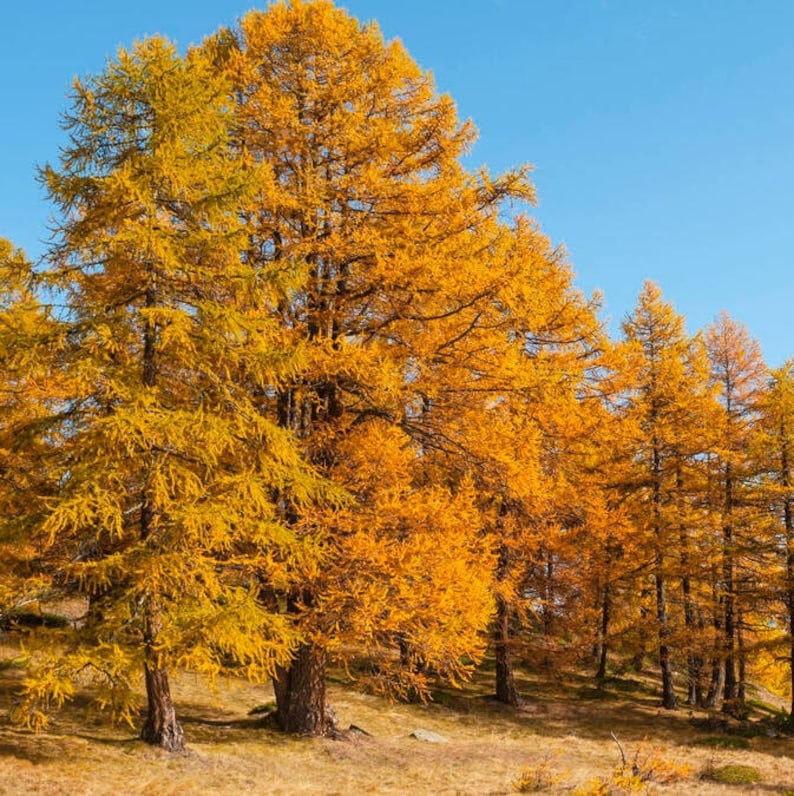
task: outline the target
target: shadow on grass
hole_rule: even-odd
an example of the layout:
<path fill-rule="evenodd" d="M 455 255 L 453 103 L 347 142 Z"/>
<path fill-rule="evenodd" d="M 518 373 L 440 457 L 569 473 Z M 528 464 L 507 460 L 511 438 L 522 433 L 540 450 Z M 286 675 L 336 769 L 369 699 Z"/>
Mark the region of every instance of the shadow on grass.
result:
<path fill-rule="evenodd" d="M 592 676 L 567 672 L 563 681 L 546 673 L 531 674 L 524 670 L 515 670 L 515 681 L 524 703 L 517 709 L 500 703 L 493 697 L 493 673 L 486 668 L 477 671 L 465 689 L 439 688 L 433 692 L 435 709 L 453 711 L 460 721 L 477 721 L 481 719 L 498 722 L 511 732 L 524 731 L 550 738 L 580 737 L 600 741 L 611 741 L 613 731 L 625 742 L 636 743 L 649 737 L 678 746 L 707 745 L 736 749 L 752 743 L 755 749 L 775 755 L 794 756 L 789 739 L 767 737 L 768 721 L 767 711 L 755 711 L 754 720 L 717 730 L 717 738 L 725 738 L 724 744 L 714 739 L 713 716 L 706 711 L 691 709 L 682 702 L 678 710 L 665 710 L 661 703 L 661 692 L 652 676 L 638 675 L 606 678 L 598 687 Z M 731 742 L 742 735 L 742 744 Z"/>

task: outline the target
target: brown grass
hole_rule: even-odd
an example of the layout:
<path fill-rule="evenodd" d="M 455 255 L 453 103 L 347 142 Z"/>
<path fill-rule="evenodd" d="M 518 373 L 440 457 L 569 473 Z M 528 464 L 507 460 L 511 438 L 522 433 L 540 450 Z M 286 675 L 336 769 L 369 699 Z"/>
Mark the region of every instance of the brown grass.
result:
<path fill-rule="evenodd" d="M 682 783 L 645 782 L 644 792 L 689 794 L 783 793 L 794 788 L 794 742 L 791 738 L 749 737 L 746 750 L 698 745 L 708 739 L 724 737 L 703 727 L 704 714 L 660 711 L 651 680 L 616 681 L 600 695 L 583 679 L 560 685 L 551 679 L 524 677 L 520 684 L 528 704 L 517 712 L 500 707 L 488 697 L 491 674 L 482 671 L 464 691 L 440 690 L 437 702 L 427 706 L 398 704 L 356 692 L 341 676 L 329 682 L 329 699 L 344 727 L 352 723 L 372 734 L 343 741 L 290 738 L 274 732 L 248 710 L 273 700 L 271 688 L 235 683 L 212 695 L 200 679 L 184 673 L 175 678 L 174 690 L 190 748 L 185 755 L 167 755 L 137 742 L 133 729 L 110 726 L 106 716 L 91 711 L 89 695 L 83 695 L 56 717 L 47 732 L 36 735 L 8 726 L 8 713 L 21 673 L 12 667 L 1 667 L 0 680 L 0 793 L 15 794 L 296 794 L 509 794 L 524 768 L 545 765 L 554 776 L 554 785 L 545 792 L 570 793 L 595 778 L 610 779 L 621 758 L 610 732 L 618 736 L 630 763 L 638 748 L 679 767 L 691 766 L 693 773 Z M 762 782 L 742 788 L 698 778 L 698 772 L 731 764 L 752 766 L 761 772 Z M 448 738 L 448 743 L 426 743 L 408 737 L 417 727 L 434 731 Z M 5 646 L 5 657 L 13 655 L 13 647 Z"/>

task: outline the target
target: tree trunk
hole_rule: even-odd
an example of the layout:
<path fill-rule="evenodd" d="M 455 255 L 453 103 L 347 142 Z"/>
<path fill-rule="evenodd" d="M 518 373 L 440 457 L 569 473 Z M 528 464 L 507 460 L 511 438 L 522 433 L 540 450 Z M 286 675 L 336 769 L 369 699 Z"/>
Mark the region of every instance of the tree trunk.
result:
<path fill-rule="evenodd" d="M 610 616 L 611 598 L 609 584 L 604 587 L 603 594 L 602 613 L 599 631 L 599 645 L 598 643 L 599 655 L 598 668 L 596 676 L 596 680 L 600 684 L 604 681 L 606 674 L 608 651 L 607 639 L 609 626 Z"/>
<path fill-rule="evenodd" d="M 659 629 L 659 659 L 662 682 L 662 704 L 664 708 L 672 710 L 677 709 L 678 705 L 674 685 L 669 649 L 667 645 L 668 627 L 664 581 L 661 575 L 656 575 L 657 608 L 657 618 Z"/>
<path fill-rule="evenodd" d="M 694 707 L 701 705 L 703 699 L 701 678 L 703 665 L 703 660 L 699 653 L 694 651 L 690 646 L 687 655 L 687 681 L 688 685 L 687 704 Z M 691 594 L 690 578 L 686 574 L 682 579 L 682 587 L 684 606 L 685 625 L 689 642 L 691 644 L 695 631 L 695 614 Z M 682 567 L 686 572 L 687 557 L 682 552 Z"/>
<path fill-rule="evenodd" d="M 703 700 L 702 685 L 701 680 L 703 665 L 703 659 L 699 652 L 693 649 L 692 642 L 695 635 L 695 607 L 691 592 L 689 542 L 689 538 L 686 526 L 682 520 L 679 525 L 679 533 L 681 549 L 680 557 L 682 577 L 681 582 L 683 601 L 685 626 L 688 641 L 687 662 L 687 704 L 694 707 L 700 706 Z M 676 497 L 679 519 L 684 517 L 684 481 L 680 457 L 676 465 Z"/>
<path fill-rule="evenodd" d="M 790 459 L 787 429 L 784 425 L 781 429 L 781 483 L 784 489 L 783 503 L 786 544 L 786 600 L 788 613 L 790 641 L 789 660 L 792 699 L 789 716 L 790 722 L 794 717 L 794 513 L 792 509 Z"/>
<path fill-rule="evenodd" d="M 167 669 L 153 662 L 145 663 L 144 669 L 147 698 L 147 717 L 140 736 L 142 740 L 171 752 L 183 751 L 185 747 L 185 740 L 182 728 L 177 720 L 175 708 L 171 696 Z"/>
<path fill-rule="evenodd" d="M 181 751 L 185 748 L 185 740 L 182 728 L 178 722 L 171 695 L 167 668 L 163 664 L 156 650 L 156 641 L 161 629 L 160 613 L 157 604 L 154 602 L 146 608 L 144 638 L 144 671 L 147 696 L 147 715 L 140 737 L 148 743 L 162 748 L 170 752 Z"/>
<path fill-rule="evenodd" d="M 287 667 L 279 667 L 274 682 L 277 707 L 276 718 L 279 728 L 287 733 L 311 736 L 323 736 L 334 730 L 333 724 L 328 715 L 326 707 L 326 654 L 325 649 L 310 643 L 300 645 L 291 664 Z"/>
<path fill-rule="evenodd" d="M 735 605 L 734 598 L 733 569 L 731 559 L 726 559 L 724 573 L 725 581 L 725 595 L 724 638 L 723 642 L 725 663 L 724 710 L 728 712 L 732 712 L 737 693 L 737 682 L 735 652 Z M 726 539 L 726 543 L 730 543 L 730 534 Z M 726 535 L 730 533 L 730 529 L 726 528 Z"/>
<path fill-rule="evenodd" d="M 721 587 L 715 573 L 712 580 L 712 625 L 714 632 L 714 638 L 713 651 L 711 659 L 711 671 L 709 687 L 706 699 L 705 706 L 710 709 L 716 709 L 721 701 L 724 688 L 724 662 L 720 655 L 723 639 L 722 619 L 723 615 L 723 600 Z"/>
<path fill-rule="evenodd" d="M 496 660 L 495 683 L 495 696 L 498 701 L 514 707 L 520 706 L 521 702 L 515 683 L 512 665 L 510 646 L 509 607 L 502 598 L 497 597 L 497 615 L 495 637 L 495 652 Z"/>
<path fill-rule="evenodd" d="M 744 641 L 744 620 L 741 600 L 737 606 L 737 653 L 738 679 L 736 704 L 738 715 L 743 715 L 745 706 L 746 694 L 746 653 Z"/>
<path fill-rule="evenodd" d="M 667 642 L 669 632 L 664 575 L 664 548 L 663 529 L 661 517 L 662 501 L 662 468 L 661 455 L 658 442 L 654 437 L 652 455 L 653 493 L 653 527 L 656 549 L 654 578 L 655 582 L 657 622 L 659 647 L 659 659 L 662 683 L 662 704 L 665 709 L 677 709 L 677 698 L 675 694 L 669 648 Z"/>
<path fill-rule="evenodd" d="M 723 575 L 724 597 L 724 636 L 725 680 L 723 700 L 723 712 L 734 713 L 736 709 L 737 685 L 736 664 L 734 655 L 735 651 L 735 608 L 734 563 L 732 512 L 733 508 L 733 477 L 731 464 L 729 461 L 726 465 L 725 488 L 725 520 L 723 530 Z"/>
<path fill-rule="evenodd" d="M 641 588 L 640 595 L 640 619 L 638 631 L 638 647 L 633 656 L 632 661 L 632 667 L 638 674 L 643 671 L 647 654 L 648 634 L 647 626 L 650 613 L 647 604 L 652 593 L 646 584 Z"/>
<path fill-rule="evenodd" d="M 162 748 L 170 752 L 181 751 L 185 748 L 184 732 L 177 720 L 175 708 L 171 696 L 167 669 L 162 663 L 156 649 L 157 638 L 161 631 L 161 617 L 157 600 L 150 597 L 144 609 L 144 671 L 147 696 L 147 716 L 140 736 L 145 742 Z M 142 382 L 147 387 L 154 387 L 157 380 L 156 353 L 157 335 L 156 324 L 148 319 L 144 332 L 144 344 L 142 370 Z M 149 539 L 155 526 L 155 508 L 146 486 L 143 490 L 140 519 L 140 534 L 142 542 Z M 145 293 L 145 306 L 150 309 L 158 304 L 154 289 L 150 284 Z"/>

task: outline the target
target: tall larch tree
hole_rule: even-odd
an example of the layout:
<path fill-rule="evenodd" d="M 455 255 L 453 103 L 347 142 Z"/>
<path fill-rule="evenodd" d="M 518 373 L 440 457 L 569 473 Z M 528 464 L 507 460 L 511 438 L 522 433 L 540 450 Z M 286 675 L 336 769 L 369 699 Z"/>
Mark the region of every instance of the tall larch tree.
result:
<path fill-rule="evenodd" d="M 380 477 L 377 460 L 369 459 L 373 473 L 351 472 L 345 458 L 350 447 L 381 452 L 384 461 L 421 460 L 440 437 L 430 438 L 423 422 L 435 398 L 419 386 L 432 359 L 448 357 L 458 336 L 467 337 L 480 322 L 480 309 L 491 305 L 495 288 L 508 277 L 503 264 L 492 267 L 509 247 L 510 231 L 498 222 L 502 199 L 532 197 L 522 170 L 498 178 L 466 172 L 460 161 L 475 137 L 471 124 L 458 122 L 453 100 L 436 92 L 430 75 L 421 71 L 398 41 L 386 43 L 375 24 L 363 25 L 325 0 L 295 1 L 246 15 L 232 34 L 222 34 L 213 42 L 217 58 L 232 73 L 239 101 L 239 146 L 253 162 L 269 169 L 274 178 L 262 186 L 257 207 L 245 216 L 250 236 L 246 260 L 263 272 L 292 274 L 300 287 L 270 308 L 307 356 L 308 370 L 273 393 L 260 396 L 260 410 L 299 437 L 310 463 L 354 493 L 355 503 L 333 521 L 293 507 L 289 494 L 280 495 L 283 516 L 289 526 L 327 551 L 323 568 L 304 572 L 300 585 L 285 593 L 264 580 L 263 586 L 297 618 L 304 638 L 293 660 L 276 677 L 277 717 L 284 730 L 312 734 L 328 732 L 323 682 L 328 655 L 346 652 L 340 641 L 365 629 L 364 641 L 379 633 L 378 645 L 404 643 L 426 666 L 450 671 L 450 661 L 479 648 L 478 633 L 490 611 L 490 596 L 474 589 L 464 611 L 451 612 L 448 640 L 440 645 L 440 624 L 456 588 L 454 581 L 442 582 L 465 560 L 488 581 L 489 553 L 477 558 L 477 522 L 468 522 L 466 484 L 450 479 L 431 484 L 405 466 L 402 483 Z M 382 610 L 385 595 L 407 593 L 410 582 L 434 582 L 427 601 L 413 600 L 403 614 Z M 455 529 L 434 519 L 440 505 L 457 505 L 460 519 Z M 411 495 L 411 511 L 381 514 L 398 494 Z M 351 588 L 351 555 L 361 580 L 370 579 L 367 593 Z M 370 536 L 365 532 L 375 509 L 380 514 Z M 379 558 L 384 552 L 398 556 L 387 568 Z M 350 602 L 354 593 L 362 594 L 357 607 Z M 418 565 L 427 569 L 417 581 Z"/>
<path fill-rule="evenodd" d="M 718 584 L 718 599 L 722 617 L 721 659 L 724 669 L 723 709 L 729 712 L 741 711 L 744 698 L 744 654 L 742 614 L 745 608 L 742 595 L 750 589 L 752 578 L 753 521 L 750 494 L 755 466 L 750 450 L 752 437 L 758 414 L 757 403 L 765 382 L 766 370 L 759 345 L 743 326 L 723 311 L 705 333 L 711 368 L 711 380 L 717 390 L 721 409 L 717 425 L 718 433 L 713 461 L 713 482 L 719 507 L 721 546 L 721 572 Z"/>
<path fill-rule="evenodd" d="M 45 167 L 42 178 L 60 214 L 47 277 L 49 289 L 65 302 L 69 344 L 64 361 L 72 391 L 61 428 L 61 490 L 39 528 L 43 546 L 60 557 L 62 580 L 90 600 L 83 624 L 69 636 L 74 646 L 26 680 L 27 699 L 19 711 L 31 725 L 42 722 L 41 701 L 69 697 L 77 672 L 94 671 L 105 683 L 101 698 L 129 721 L 134 714 L 133 677 L 143 670 L 148 708 L 140 737 L 171 752 L 183 748 L 184 737 L 170 692 L 169 667 L 186 666 L 212 678 L 226 669 L 261 681 L 290 659 L 298 638 L 289 620 L 260 601 L 259 578 L 288 583 L 291 560 L 315 556 L 277 516 L 273 492 L 288 489 L 296 506 L 320 497 L 324 488 L 300 456 L 291 433 L 261 414 L 250 398 L 249 382 L 265 391 L 294 378 L 301 360 L 272 318 L 261 310 L 277 287 L 239 256 L 246 243 L 241 214 L 253 185 L 269 180 L 230 146 L 231 89 L 205 53 L 194 49 L 182 58 L 168 41 L 156 37 L 119 52 L 100 74 L 75 83 L 72 108 L 64 120 L 70 136 L 58 166 Z"/>
<path fill-rule="evenodd" d="M 635 311 L 623 321 L 624 342 L 618 353 L 623 357 L 629 382 L 620 410 L 628 427 L 626 456 L 630 457 L 632 476 L 621 488 L 629 492 L 633 523 L 647 545 L 647 572 L 652 580 L 663 706 L 671 710 L 678 706 L 674 687 L 673 638 L 670 598 L 675 576 L 680 570 L 682 546 L 686 544 L 686 519 L 682 511 L 681 497 L 683 469 L 707 449 L 707 441 L 703 438 L 704 414 L 708 411 L 707 362 L 702 344 L 687 335 L 682 317 L 664 300 L 658 287 L 647 281 L 639 296 Z"/>

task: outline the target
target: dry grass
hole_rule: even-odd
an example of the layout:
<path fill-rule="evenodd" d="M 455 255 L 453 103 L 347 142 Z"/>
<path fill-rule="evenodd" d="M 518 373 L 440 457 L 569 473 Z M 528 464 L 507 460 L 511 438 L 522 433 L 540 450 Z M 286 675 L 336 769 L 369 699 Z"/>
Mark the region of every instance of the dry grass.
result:
<path fill-rule="evenodd" d="M 17 794 L 361 794 L 493 794 L 513 792 L 513 785 L 525 767 L 546 765 L 555 782 L 546 792 L 568 793 L 597 778 L 609 780 L 621 759 L 610 732 L 617 734 L 630 760 L 645 737 L 643 749 L 676 766 L 691 766 L 694 773 L 685 781 L 666 784 L 652 781 L 643 785 L 644 792 L 694 794 L 785 793 L 794 788 L 794 741 L 757 735 L 748 739 L 746 749 L 700 746 L 704 740 L 724 737 L 704 729 L 686 709 L 671 713 L 660 711 L 651 683 L 618 681 L 602 695 L 594 691 L 584 681 L 563 687 L 549 680 L 524 678 L 520 685 L 529 703 L 519 711 L 506 710 L 487 698 L 491 675 L 483 671 L 464 692 L 440 691 L 438 702 L 427 706 L 396 704 L 358 693 L 340 678 L 329 683 L 329 698 L 343 726 L 353 723 L 372 734 L 347 741 L 297 739 L 283 736 L 265 727 L 249 710 L 273 699 L 271 689 L 247 684 L 232 685 L 213 696 L 199 679 L 184 673 L 173 684 L 190 751 L 174 757 L 138 743 L 132 729 L 109 726 L 106 717 L 90 712 L 88 696 L 69 705 L 53 722 L 49 730 L 37 736 L 8 726 L 7 713 L 20 672 L 11 667 L 0 667 L 0 793 Z M 762 782 L 742 788 L 698 778 L 698 772 L 727 765 L 751 765 L 761 773 Z M 426 743 L 408 737 L 418 727 L 446 736 L 448 743 Z"/>

